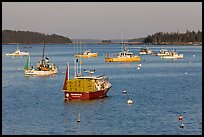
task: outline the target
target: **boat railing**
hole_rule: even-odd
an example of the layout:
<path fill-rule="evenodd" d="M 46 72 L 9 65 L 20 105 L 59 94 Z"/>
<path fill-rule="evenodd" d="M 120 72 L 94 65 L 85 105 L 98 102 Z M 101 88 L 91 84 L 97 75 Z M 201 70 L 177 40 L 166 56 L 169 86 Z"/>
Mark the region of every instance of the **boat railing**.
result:
<path fill-rule="evenodd" d="M 119 53 L 107 53 L 103 55 L 105 58 L 114 58 L 119 56 L 121 54 Z"/>

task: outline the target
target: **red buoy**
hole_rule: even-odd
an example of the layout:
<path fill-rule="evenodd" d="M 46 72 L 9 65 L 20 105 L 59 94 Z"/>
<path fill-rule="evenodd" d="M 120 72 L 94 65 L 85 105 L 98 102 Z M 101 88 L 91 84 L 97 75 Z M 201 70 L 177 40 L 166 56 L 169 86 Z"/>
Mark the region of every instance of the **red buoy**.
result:
<path fill-rule="evenodd" d="M 178 121 L 182 121 L 183 117 L 182 115 L 179 115 L 178 119 L 180 120 Z"/>

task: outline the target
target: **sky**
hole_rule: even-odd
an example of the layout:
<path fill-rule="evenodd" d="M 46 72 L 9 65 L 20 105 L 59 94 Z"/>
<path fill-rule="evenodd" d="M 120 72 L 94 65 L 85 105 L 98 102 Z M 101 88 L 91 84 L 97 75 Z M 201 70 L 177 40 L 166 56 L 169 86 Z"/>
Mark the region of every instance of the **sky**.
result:
<path fill-rule="evenodd" d="M 2 30 L 6 29 L 24 31 L 31 31 L 49 34 L 56 34 L 71 38 L 72 39 L 122 39 L 141 38 L 159 32 L 176 32 L 177 30 L 181 33 L 187 32 L 185 30 L 195 31 L 202 30 L 202 2 L 2 2 Z"/>

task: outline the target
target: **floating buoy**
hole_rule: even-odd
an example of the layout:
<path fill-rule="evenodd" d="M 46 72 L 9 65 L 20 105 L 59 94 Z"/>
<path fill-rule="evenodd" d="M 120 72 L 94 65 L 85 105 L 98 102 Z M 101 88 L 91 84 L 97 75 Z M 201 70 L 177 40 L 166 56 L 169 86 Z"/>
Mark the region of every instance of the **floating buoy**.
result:
<path fill-rule="evenodd" d="M 138 64 L 138 68 L 140 66 L 142 66 L 142 64 Z"/>
<path fill-rule="evenodd" d="M 126 94 L 128 92 L 124 90 L 124 91 L 121 92 L 124 94 Z"/>
<path fill-rule="evenodd" d="M 11 57 L 14 58 L 14 56 Z"/>
<path fill-rule="evenodd" d="M 181 121 L 182 121 L 183 117 L 182 115 L 179 115 L 178 120 Z"/>
<path fill-rule="evenodd" d="M 187 74 L 187 72 L 184 73 Z"/>
<path fill-rule="evenodd" d="M 130 98 L 127 102 L 128 104 L 132 104 L 133 102 Z"/>
<path fill-rule="evenodd" d="M 180 128 L 184 128 L 184 124 L 182 124 L 181 123 Z"/>
<path fill-rule="evenodd" d="M 77 122 L 80 122 L 80 114 L 78 114 Z"/>
<path fill-rule="evenodd" d="M 195 55 L 192 56 L 195 57 Z"/>
<path fill-rule="evenodd" d="M 20 68 L 17 69 L 20 70 Z"/>
<path fill-rule="evenodd" d="M 138 71 L 140 68 L 141 67 L 137 67 Z"/>

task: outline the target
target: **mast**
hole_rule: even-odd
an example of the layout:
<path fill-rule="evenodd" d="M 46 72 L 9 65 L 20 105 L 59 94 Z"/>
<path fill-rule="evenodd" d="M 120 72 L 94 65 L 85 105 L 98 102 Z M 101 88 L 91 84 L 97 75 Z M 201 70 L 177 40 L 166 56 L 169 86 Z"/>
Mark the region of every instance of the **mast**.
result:
<path fill-rule="evenodd" d="M 81 74 L 81 66 L 82 62 L 80 57 L 80 66 L 79 71 L 80 69 L 80 76 Z M 80 42 L 80 54 L 81 52 L 81 40 Z"/>
<path fill-rule="evenodd" d="M 45 44 L 44 44 L 42 56 L 41 64 L 44 64 L 44 56 Z"/>

